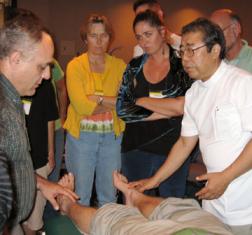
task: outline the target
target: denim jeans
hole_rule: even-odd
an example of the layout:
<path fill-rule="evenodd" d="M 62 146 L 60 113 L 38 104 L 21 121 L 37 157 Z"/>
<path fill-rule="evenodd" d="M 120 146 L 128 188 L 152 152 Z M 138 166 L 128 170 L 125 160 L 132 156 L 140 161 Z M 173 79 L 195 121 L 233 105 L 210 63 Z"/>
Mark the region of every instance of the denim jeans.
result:
<path fill-rule="evenodd" d="M 101 133 L 103 134 L 92 132 L 81 132 L 79 140 L 75 138 L 68 133 L 66 137 L 66 164 L 67 170 L 75 175 L 75 182 L 76 192 L 80 197 L 80 204 L 88 206 L 90 202 L 94 177 L 95 174 L 95 184 L 98 202 L 99 207 L 109 202 L 116 202 L 116 190 L 113 185 L 112 178 L 112 172 L 115 170 L 120 170 L 121 164 L 120 152 L 121 140 L 121 136 L 116 138 L 114 133 Z"/>
<path fill-rule="evenodd" d="M 137 150 L 133 150 L 122 154 L 122 173 L 127 177 L 129 181 L 135 181 L 141 179 L 148 178 L 154 175 L 168 157 L 164 155 L 160 155 L 143 151 Z M 183 198 L 185 195 L 186 183 L 186 179 L 188 174 L 188 170 L 190 159 L 188 159 L 174 174 L 160 184 L 157 190 L 149 190 L 144 193 L 148 195 L 166 197 L 178 197 Z"/>

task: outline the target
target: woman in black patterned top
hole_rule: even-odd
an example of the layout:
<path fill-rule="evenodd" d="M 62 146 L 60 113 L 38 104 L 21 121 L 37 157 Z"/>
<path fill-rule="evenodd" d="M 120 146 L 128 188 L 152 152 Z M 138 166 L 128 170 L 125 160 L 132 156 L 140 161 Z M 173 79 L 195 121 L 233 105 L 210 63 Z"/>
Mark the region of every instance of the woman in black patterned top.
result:
<path fill-rule="evenodd" d="M 183 113 L 184 99 L 185 93 L 190 86 L 192 82 L 185 72 L 182 67 L 181 60 L 175 55 L 174 50 L 165 42 L 165 27 L 157 15 L 151 11 L 146 11 L 137 15 L 133 23 L 133 27 L 137 41 L 144 50 L 145 54 L 132 60 L 125 71 L 117 102 L 117 109 L 118 115 L 127 123 L 122 142 L 122 173 L 131 181 L 137 180 L 150 177 L 155 173 L 166 159 L 167 155 L 180 134 L 181 122 Z M 178 197 L 183 197 L 185 193 L 186 178 L 188 171 L 188 162 L 186 162 L 174 175 L 164 182 L 158 187 L 158 195 L 165 197 L 171 196 Z M 155 194 L 151 191 L 146 194 Z"/>

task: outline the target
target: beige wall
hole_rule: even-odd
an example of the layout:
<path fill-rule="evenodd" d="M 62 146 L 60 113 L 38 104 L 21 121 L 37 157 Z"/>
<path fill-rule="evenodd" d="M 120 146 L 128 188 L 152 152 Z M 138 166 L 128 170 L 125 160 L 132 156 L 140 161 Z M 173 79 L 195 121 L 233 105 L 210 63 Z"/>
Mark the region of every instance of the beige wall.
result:
<path fill-rule="evenodd" d="M 114 54 L 128 62 L 132 55 L 132 52 L 135 41 L 131 26 L 134 16 L 132 9 L 132 5 L 133 1 L 125 0 L 94 0 L 90 1 L 84 0 L 73 0 L 69 1 L 63 0 L 18 0 L 18 7 L 30 9 L 40 16 L 53 35 L 55 40 L 57 53 L 56 56 L 64 69 L 68 61 L 77 54 L 82 53 L 85 49 L 79 37 L 79 29 L 83 20 L 91 13 L 101 13 L 109 17 L 113 25 L 116 34 L 116 38 L 112 45 L 112 48 L 118 48 Z M 242 18 L 244 25 L 244 36 L 248 41 L 252 43 L 252 27 L 250 27 L 252 18 L 251 14 L 252 2 L 245 0 L 183 0 L 177 1 L 159 0 L 166 14 L 166 22 L 170 30 L 179 33 L 182 26 L 199 16 L 208 16 L 214 10 L 220 8 L 230 8 L 236 11 Z"/>

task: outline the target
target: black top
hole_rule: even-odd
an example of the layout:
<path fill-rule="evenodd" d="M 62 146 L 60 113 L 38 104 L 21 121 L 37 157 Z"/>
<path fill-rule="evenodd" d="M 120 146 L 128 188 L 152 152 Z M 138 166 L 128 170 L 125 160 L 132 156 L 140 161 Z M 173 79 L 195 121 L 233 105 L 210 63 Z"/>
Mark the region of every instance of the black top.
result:
<path fill-rule="evenodd" d="M 45 81 L 45 79 L 39 87 L 38 87 L 34 96 L 30 97 L 31 102 L 32 102 L 29 115 L 26 115 L 26 122 L 31 148 L 31 153 L 34 169 L 40 168 L 46 165 L 48 161 L 48 121 L 52 121 L 58 119 L 58 111 L 56 103 L 56 99 L 54 89 L 51 81 Z"/>
<path fill-rule="evenodd" d="M 126 123 L 126 128 L 123 136 L 122 145 L 122 152 L 125 152 L 137 149 L 144 151 L 162 155 L 167 155 L 176 141 L 180 135 L 182 116 L 178 117 L 174 117 L 169 119 L 163 119 L 152 121 L 141 121 L 129 123 Z M 192 80 L 188 78 L 187 74 L 184 71 L 181 64 L 181 61 L 172 54 L 170 54 L 171 61 L 170 59 L 171 68 L 169 72 L 163 80 L 156 84 L 152 84 L 148 82 L 144 76 L 143 71 L 143 67 L 136 76 L 136 84 L 134 90 L 134 95 L 136 99 L 142 97 L 148 97 L 150 91 L 160 91 L 166 97 L 174 97 L 183 96 L 188 88 L 191 86 Z M 137 64 L 141 63 L 142 58 L 140 57 L 136 59 L 134 59 L 129 63 L 133 64 Z"/>

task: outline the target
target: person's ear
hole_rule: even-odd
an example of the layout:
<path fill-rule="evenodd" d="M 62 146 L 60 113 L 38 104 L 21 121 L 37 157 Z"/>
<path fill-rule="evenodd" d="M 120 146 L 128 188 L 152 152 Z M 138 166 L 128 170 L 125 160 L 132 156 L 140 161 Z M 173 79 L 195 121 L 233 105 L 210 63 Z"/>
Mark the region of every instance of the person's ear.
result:
<path fill-rule="evenodd" d="M 211 52 L 211 53 L 214 59 L 215 58 L 216 59 L 217 57 L 218 59 L 221 52 L 221 46 L 218 44 L 216 44 L 212 47 Z"/>
<path fill-rule="evenodd" d="M 9 57 L 9 61 L 11 65 L 18 65 L 20 62 L 22 58 L 21 52 L 19 51 L 15 51 L 11 53 Z"/>
<path fill-rule="evenodd" d="M 157 14 L 162 22 L 164 19 L 164 13 L 160 8 L 158 11 L 157 9 Z"/>
<path fill-rule="evenodd" d="M 160 26 L 159 29 L 159 31 L 163 39 L 166 39 L 166 27 L 162 26 Z"/>
<path fill-rule="evenodd" d="M 238 22 L 234 22 L 232 26 L 231 26 L 236 37 L 240 36 L 241 34 L 241 26 Z"/>

